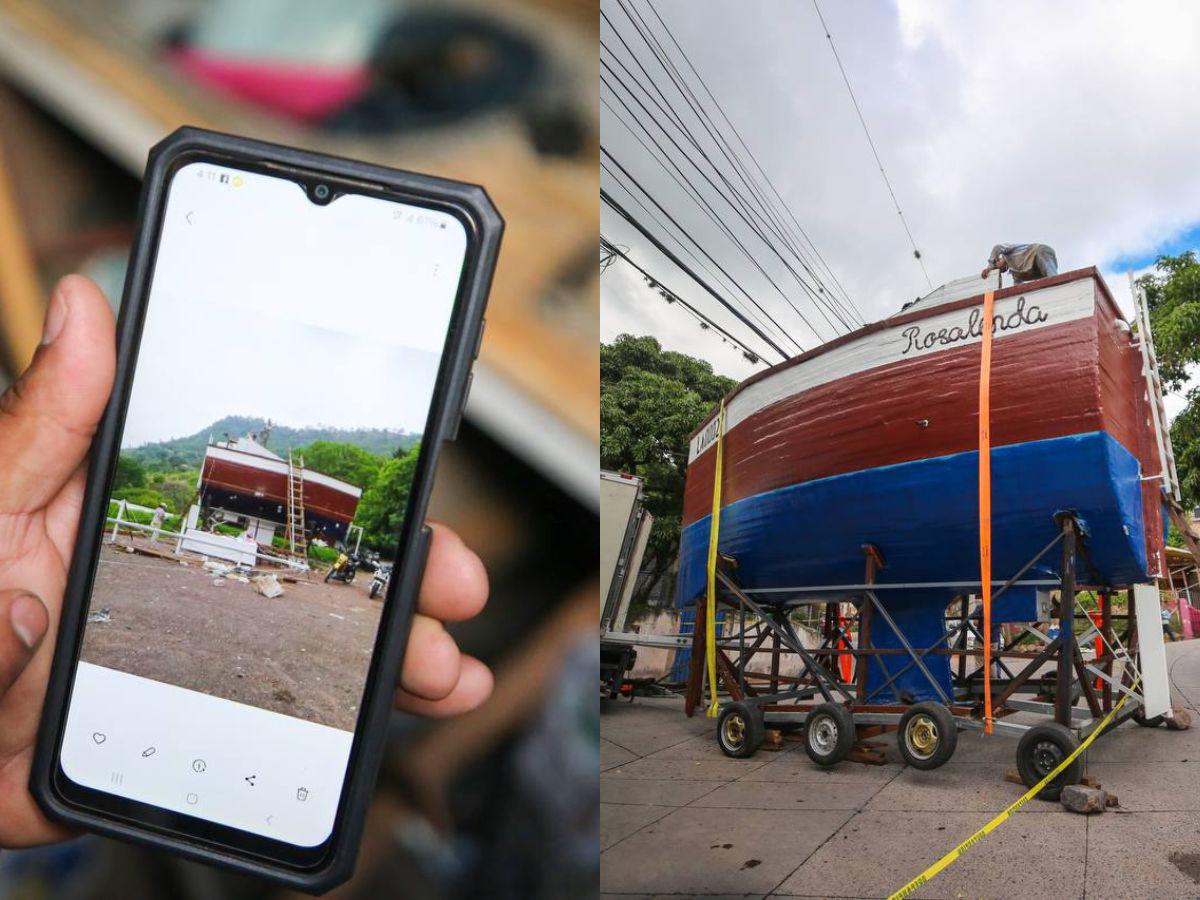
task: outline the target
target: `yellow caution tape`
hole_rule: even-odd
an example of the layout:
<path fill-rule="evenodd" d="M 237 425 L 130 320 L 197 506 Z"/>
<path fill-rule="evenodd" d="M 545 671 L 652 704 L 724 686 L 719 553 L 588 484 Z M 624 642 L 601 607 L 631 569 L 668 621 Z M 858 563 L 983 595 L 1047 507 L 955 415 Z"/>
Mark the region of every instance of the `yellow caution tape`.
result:
<path fill-rule="evenodd" d="M 889 895 L 889 900 L 903 900 L 930 881 L 980 842 L 1034 797 L 1090 746 L 1093 741 L 1105 730 L 1126 701 L 1128 694 L 1124 694 L 1113 709 L 1076 749 L 1070 754 L 1053 770 L 1018 799 L 985 825 L 904 886 Z M 1140 680 L 1140 674 L 1131 685 L 1130 691 L 1136 690 Z"/>
<path fill-rule="evenodd" d="M 718 713 L 716 658 L 716 568 L 718 557 L 718 546 L 723 462 L 723 435 L 725 424 L 725 405 L 722 399 L 718 412 L 713 490 L 713 497 L 707 565 L 706 643 L 706 661 L 711 700 L 705 714 L 710 718 L 715 718 Z"/>

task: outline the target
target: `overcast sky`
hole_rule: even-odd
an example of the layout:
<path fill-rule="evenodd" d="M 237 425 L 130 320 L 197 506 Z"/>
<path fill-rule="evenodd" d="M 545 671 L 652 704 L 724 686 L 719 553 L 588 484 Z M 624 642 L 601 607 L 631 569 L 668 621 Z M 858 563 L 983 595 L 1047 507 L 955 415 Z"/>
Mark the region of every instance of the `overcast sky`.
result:
<path fill-rule="evenodd" d="M 1153 2 L 896 2 L 825 0 L 821 7 L 934 286 L 981 270 L 994 243 L 1040 241 L 1055 247 L 1061 270 L 1097 265 L 1122 306 L 1130 307 L 1125 270 L 1144 270 L 1159 252 L 1174 252 L 1200 244 L 1200 122 L 1194 114 L 1200 89 L 1200 4 Z M 929 290 L 873 159 L 812 2 L 663 0 L 655 6 L 823 256 L 870 322 Z M 664 345 L 709 360 L 720 373 L 741 378 L 758 369 L 679 309 L 658 299 L 630 267 L 619 260 L 602 275 L 602 341 L 624 332 L 655 335 Z M 602 144 L 707 248 L 777 319 L 797 324 L 792 333 L 806 348 L 815 344 L 776 292 L 725 241 L 608 109 L 603 111 Z M 601 230 L 664 283 L 741 336 L 747 332 L 606 207 Z M 652 73 L 661 78 L 617 0 L 602 0 L 602 9 Z M 602 174 L 602 185 L 645 221 L 650 221 L 611 177 Z M 602 39 L 629 66 L 633 63 L 608 22 L 602 22 Z M 674 53 L 644 0 L 624 0 L 641 13 Z M 796 284 L 776 277 L 799 306 Z"/>
<path fill-rule="evenodd" d="M 314 205 L 293 181 L 195 162 L 182 168 L 172 182 L 122 446 L 126 447 L 193 434 L 227 415 L 258 415 L 290 427 L 374 428 L 422 432 L 427 415 L 466 248 L 465 231 L 450 215 L 351 193 L 323 206 Z"/>

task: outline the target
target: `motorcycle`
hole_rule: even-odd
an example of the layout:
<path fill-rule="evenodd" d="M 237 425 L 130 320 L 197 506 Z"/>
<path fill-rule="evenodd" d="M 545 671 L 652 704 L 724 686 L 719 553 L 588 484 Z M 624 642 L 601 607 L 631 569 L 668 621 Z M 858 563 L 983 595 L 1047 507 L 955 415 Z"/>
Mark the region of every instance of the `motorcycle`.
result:
<path fill-rule="evenodd" d="M 387 563 L 378 563 L 373 574 L 369 592 L 370 599 L 373 599 L 382 594 L 386 593 L 392 569 L 392 565 Z"/>
<path fill-rule="evenodd" d="M 348 584 L 352 583 L 360 563 L 359 556 L 341 551 L 336 560 L 324 579 L 325 583 L 335 580 Z"/>

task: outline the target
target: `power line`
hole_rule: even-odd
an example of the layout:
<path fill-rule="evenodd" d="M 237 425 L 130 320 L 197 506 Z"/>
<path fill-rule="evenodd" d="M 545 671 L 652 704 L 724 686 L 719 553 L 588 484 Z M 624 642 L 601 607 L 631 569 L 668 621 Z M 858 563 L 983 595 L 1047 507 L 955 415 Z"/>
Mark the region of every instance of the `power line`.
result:
<path fill-rule="evenodd" d="M 821 316 L 835 335 L 838 329 L 825 313 L 825 308 L 830 308 L 779 253 L 760 226 L 746 217 L 751 216 L 766 223 L 786 246 L 787 240 L 768 218 L 764 218 L 745 197 L 741 190 L 728 179 L 697 139 L 691 130 L 677 113 L 670 107 L 671 103 L 612 22 L 602 10 L 601 14 L 645 76 L 649 84 L 662 100 L 662 104 L 655 99 L 646 88 L 615 54 L 609 51 L 609 58 L 623 69 L 631 82 L 642 90 L 650 101 L 675 125 L 682 137 L 686 138 L 702 159 L 724 184 L 728 192 L 724 191 L 704 172 L 687 151 L 676 143 L 661 121 L 651 118 L 655 125 L 718 194 L 789 271 L 797 283 L 814 302 Z M 692 111 L 707 129 L 714 142 L 730 162 L 728 153 L 720 147 L 720 139 L 703 120 L 703 109 L 698 110 L 686 93 L 687 87 L 677 82 L 675 77 L 624 5 L 623 0 L 617 0 L 636 30 L 685 102 L 692 106 Z M 730 239 L 738 243 L 740 248 L 813 333 L 820 339 L 820 334 L 765 271 L 754 256 L 729 233 Z M 649 111 L 624 80 L 602 59 L 602 65 L 608 69 L 610 75 L 650 117 Z M 850 326 L 835 312 L 844 327 Z M 636 114 L 629 110 L 630 114 L 637 120 Z M 602 48 L 608 50 L 602 39 Z M 608 85 L 602 74 L 602 81 Z M 622 105 L 628 107 L 622 99 Z M 801 265 L 807 268 L 801 259 Z"/>
<path fill-rule="evenodd" d="M 818 250 L 661 16 L 651 7 L 653 14 L 724 123 L 722 127 L 708 109 L 634 0 L 615 0 L 653 60 L 644 62 L 602 6 L 600 16 L 622 49 L 617 51 L 601 38 L 602 83 L 609 94 L 600 100 L 650 156 L 738 251 L 749 261 L 819 341 L 825 338 L 759 260 L 764 250 L 775 256 L 810 300 L 833 334 L 839 333 L 835 318 L 846 330 L 865 320 Z M 768 346 L 786 359 L 790 355 L 765 329 L 772 329 L 802 352 L 803 347 L 703 244 L 693 228 L 686 227 L 604 146 L 602 166 L 610 190 L 621 189 L 657 227 L 661 238 L 603 188 L 602 200 Z M 734 293 L 724 296 L 665 246 L 662 239 L 671 240 L 719 285 L 727 281 Z M 764 317 L 761 321 L 750 306 L 739 309 L 731 298 L 739 293 Z M 824 284 L 826 275 L 838 286 L 835 291 Z M 737 225 L 738 219 L 752 232 L 748 237 Z M 710 270 L 700 256 L 711 262 L 721 275 Z M 660 287 L 662 283 L 643 271 L 643 275 Z M 798 264 L 800 271 L 782 254 L 786 253 Z M 621 106 L 623 113 L 610 104 L 609 98 Z M 668 151 L 655 132 L 673 149 Z M 742 149 L 736 150 L 728 132 Z M 606 249 L 609 263 L 615 256 Z"/>
<path fill-rule="evenodd" d="M 752 363 L 762 363 L 761 355 L 748 347 L 746 343 L 735 337 L 718 323 L 670 289 L 633 260 L 628 254 L 628 248 L 613 243 L 601 234 L 600 239 L 601 252 L 610 265 L 615 259 L 620 258 L 641 274 L 651 287 L 661 292 L 668 303 L 678 303 L 706 327 L 716 331 L 737 348 Z"/>
<path fill-rule="evenodd" d="M 812 1 L 834 56 L 855 110 L 883 179 L 913 250 L 913 254 L 921 269 L 931 291 L 933 286 L 926 269 L 921 253 L 918 248 L 881 159 L 865 119 L 835 45 L 831 34 L 816 0 Z"/>
<path fill-rule="evenodd" d="M 716 281 L 721 279 L 700 259 L 688 247 L 653 211 L 649 209 L 609 166 L 605 160 L 601 160 L 601 169 L 608 175 L 610 179 L 621 187 L 633 202 L 637 204 L 664 234 L 668 235 L 677 245 Z M 730 285 L 747 297 L 767 319 L 781 337 L 785 338 L 801 352 L 804 350 L 770 314 L 758 304 L 726 270 L 717 263 L 685 232 L 681 233 L 715 264 L 724 277 L 725 283 Z M 652 203 L 668 217 L 678 230 L 682 231 L 677 222 L 638 184 L 638 187 L 647 198 Z M 767 324 L 753 312 L 747 308 L 746 313 L 765 329 Z M 602 148 L 602 152 L 607 155 L 607 151 Z M 618 167 L 621 165 L 613 160 Z"/>
<path fill-rule="evenodd" d="M 819 340 L 825 339 L 757 260 L 761 253 L 751 253 L 720 218 L 672 158 L 682 157 L 762 243 L 765 250 L 774 255 L 810 299 L 834 335 L 840 329 L 830 318 L 829 312 L 846 331 L 865 321 L 838 283 L 844 299 L 827 287 L 795 237 L 793 226 L 788 224 L 691 87 L 645 19 L 624 0 L 617 0 L 627 18 L 671 83 L 745 189 L 733 183 L 680 116 L 665 93 L 605 11 L 601 9 L 602 18 L 657 95 L 657 99 L 602 38 L 602 82 L 660 151 L 659 165 L 676 169 L 688 185 L 671 175 L 760 272 Z M 725 187 L 715 183 L 695 157 L 672 136 L 672 129 L 684 138 Z M 653 123 L 675 150 L 674 154 L 667 153 L 642 120 Z M 706 91 L 741 144 L 748 151 L 745 142 L 705 84 Z M 630 85 L 641 90 L 660 115 L 651 112 Z M 781 253 L 779 245 L 797 261 L 807 277 L 799 272 Z M 631 108 L 614 84 L 618 85 L 641 110 L 641 116 Z M 801 229 L 793 212 L 785 210 L 797 229 Z M 623 70 L 625 78 L 613 69 L 610 62 Z M 815 252 L 815 247 L 805 232 L 804 239 Z M 760 164 L 754 161 L 761 174 L 769 181 Z M 777 189 L 769 185 L 781 205 Z M 613 111 L 628 129 L 630 124 Z M 695 75 L 699 77 L 694 65 L 687 60 Z M 646 145 L 635 132 L 634 137 Z"/>
<path fill-rule="evenodd" d="M 805 257 L 790 228 L 782 218 L 740 156 L 692 89 L 664 46 L 632 1 L 617 0 L 635 30 L 652 53 L 716 146 L 747 190 L 762 213 L 754 212 L 755 216 L 763 219 L 817 286 L 815 291 L 784 261 L 797 282 L 819 307 L 828 308 L 846 329 L 854 328 L 852 322 L 856 315 L 861 320 L 861 313 L 851 313 L 837 295 L 828 289 Z M 681 46 L 657 12 L 650 8 L 732 132 L 748 153 L 749 148 Z M 722 180 L 733 189 L 738 190 L 722 176 Z M 763 178 L 770 179 L 762 172 Z"/>
<path fill-rule="evenodd" d="M 614 97 L 625 109 L 638 127 L 642 129 L 653 145 L 653 149 L 632 127 L 627 119 L 602 96 L 601 104 L 610 111 L 647 153 L 650 158 L 655 160 L 680 188 L 705 214 L 715 226 L 732 243 L 754 264 L 758 263 L 709 202 L 641 121 L 632 112 L 622 98 L 614 92 Z"/>
<path fill-rule="evenodd" d="M 602 155 L 608 158 L 637 189 L 710 261 L 737 286 L 738 290 L 783 334 L 788 334 L 750 293 L 733 279 L 729 272 L 706 251 L 688 232 L 602 144 L 601 149 Z M 786 296 L 778 285 L 747 252 L 747 255 L 777 291 L 789 304 L 809 329 L 816 333 L 815 329 L 803 314 Z M 788 335 L 788 339 L 802 351 L 802 346 Z"/>
<path fill-rule="evenodd" d="M 797 219 L 789 206 L 780 194 L 774 183 L 710 89 L 707 83 L 656 8 L 652 2 L 647 5 L 703 89 L 750 159 L 778 202 L 778 206 L 788 215 L 797 230 L 840 292 L 842 297 L 861 322 L 865 323 L 865 318 L 844 287 Z"/>
<path fill-rule="evenodd" d="M 601 235 L 599 267 L 601 274 L 608 270 L 619 254 L 615 252 L 618 248 L 628 253 L 629 248 L 623 245 L 612 244 L 605 240 Z"/>
<path fill-rule="evenodd" d="M 661 123 L 656 121 L 656 125 L 680 155 L 691 164 L 696 171 L 763 243 L 795 276 L 795 270 L 790 267 L 773 244 L 747 216 L 696 163 L 683 147 L 668 133 Z M 751 261 L 770 282 L 812 333 L 820 340 L 820 334 L 799 309 L 765 271 L 753 256 L 743 245 L 742 249 Z M 602 56 L 601 67 L 608 70 L 610 76 L 620 84 L 648 118 L 655 120 L 650 111 L 632 91 L 621 77 L 615 73 Z M 614 92 L 617 98 L 636 120 L 636 116 L 621 97 Z M 608 84 L 602 72 L 602 83 Z M 712 162 L 706 158 L 711 167 Z"/>
<path fill-rule="evenodd" d="M 701 278 L 674 253 L 668 248 L 606 191 L 601 187 L 601 200 L 637 230 L 673 263 L 712 296 L 744 325 L 752 330 L 763 342 L 780 355 L 783 360 L 789 359 L 790 355 L 755 324 L 748 319 L 725 298 Z"/>

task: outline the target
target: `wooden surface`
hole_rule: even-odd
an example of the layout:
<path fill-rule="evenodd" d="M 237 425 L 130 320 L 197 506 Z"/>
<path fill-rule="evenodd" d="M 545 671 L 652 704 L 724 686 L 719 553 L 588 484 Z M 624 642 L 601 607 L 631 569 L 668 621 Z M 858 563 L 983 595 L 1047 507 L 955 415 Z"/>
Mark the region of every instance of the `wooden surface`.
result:
<path fill-rule="evenodd" d="M 40 339 L 44 302 L 34 260 L 6 159 L 3 141 L 0 139 L 0 325 L 4 338 L 4 354 L 10 371 L 23 371 L 28 364 Z"/>
<path fill-rule="evenodd" d="M 177 126 L 191 124 L 483 184 L 508 222 L 489 309 L 480 369 L 510 386 L 572 434 L 575 446 L 594 447 L 598 442 L 598 281 L 581 275 L 581 261 L 589 259 L 593 268 L 599 214 L 597 160 L 592 153 L 568 160 L 542 159 L 533 151 L 517 118 L 501 114 L 482 116 L 468 124 L 399 137 L 363 138 L 309 130 L 204 90 L 168 66 L 115 0 L 82 0 L 78 3 L 0 0 L 0 76 L 11 80 L 132 172 L 140 173 L 148 147 Z M 595 33 L 567 16 L 537 15 L 538 39 L 587 108 L 594 104 Z M 512 27 L 529 28 L 538 10 L 517 4 L 494 4 L 488 10 L 509 10 Z"/>

